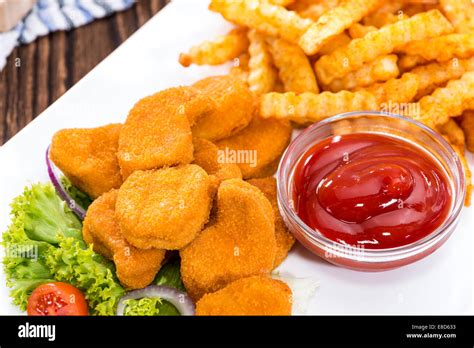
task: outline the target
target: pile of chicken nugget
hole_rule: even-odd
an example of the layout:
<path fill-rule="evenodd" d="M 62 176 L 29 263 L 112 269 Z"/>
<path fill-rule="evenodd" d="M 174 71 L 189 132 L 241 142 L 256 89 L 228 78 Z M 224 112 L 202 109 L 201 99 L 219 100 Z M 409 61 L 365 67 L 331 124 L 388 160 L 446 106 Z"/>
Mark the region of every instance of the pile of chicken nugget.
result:
<path fill-rule="evenodd" d="M 197 304 L 197 315 L 290 315 L 292 310 L 291 289 L 284 283 L 268 276 L 286 257 L 294 242 L 278 212 L 274 174 L 279 159 L 290 140 L 292 129 L 288 120 L 264 119 L 258 115 L 256 98 L 244 81 L 230 75 L 206 78 L 190 86 L 171 88 L 141 99 L 130 111 L 124 124 L 113 124 L 91 129 L 64 129 L 54 135 L 50 149 L 50 158 L 74 185 L 94 199 L 87 211 L 83 226 L 83 238 L 96 251 L 115 263 L 117 278 L 126 289 L 144 288 L 152 282 L 164 262 L 167 252 L 179 251 L 182 279 L 188 293 Z M 250 152 L 255 156 L 246 156 Z"/>
<path fill-rule="evenodd" d="M 199 44 L 179 56 L 181 65 L 217 65 L 233 61 L 231 74 L 245 81 L 251 90 L 259 99 L 259 116 L 265 119 L 290 120 L 293 126 L 304 126 L 344 112 L 370 110 L 399 114 L 416 119 L 440 133 L 455 149 L 463 163 L 468 185 L 467 205 L 469 205 L 471 193 L 471 173 L 464 154 L 466 146 L 469 151 L 474 151 L 474 4 L 470 0 L 211 0 L 209 8 L 237 26 L 227 34 Z"/>
<path fill-rule="evenodd" d="M 180 56 L 181 65 L 217 65 L 232 61 L 234 65 L 228 75 L 207 78 L 189 86 L 171 88 L 141 99 L 130 111 L 124 124 L 114 124 L 92 129 L 65 129 L 55 133 L 50 150 L 51 159 L 73 184 L 94 199 L 86 214 L 83 231 L 84 240 L 97 252 L 114 261 L 118 278 L 126 289 L 144 288 L 151 283 L 165 260 L 166 253 L 179 251 L 182 279 L 187 291 L 195 302 L 197 315 L 289 315 L 292 308 L 291 290 L 285 283 L 271 278 L 270 274 L 287 256 L 294 242 L 278 211 L 274 174 L 280 158 L 290 141 L 293 128 L 300 128 L 343 112 L 366 110 L 382 110 L 387 105 L 399 105 L 399 111 L 420 110 L 407 115 L 435 129 L 449 141 L 462 159 L 468 181 L 471 175 L 464 155 L 465 147 L 474 151 L 474 8 L 469 0 L 442 0 L 428 4 L 403 0 L 212 0 L 210 8 L 237 25 L 229 34 L 199 44 Z"/>

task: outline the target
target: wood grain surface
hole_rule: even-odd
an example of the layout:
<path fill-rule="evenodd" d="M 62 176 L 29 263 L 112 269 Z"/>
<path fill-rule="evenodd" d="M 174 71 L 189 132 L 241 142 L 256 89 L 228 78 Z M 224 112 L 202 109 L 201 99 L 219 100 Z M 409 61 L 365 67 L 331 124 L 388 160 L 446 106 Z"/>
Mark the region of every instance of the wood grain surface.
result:
<path fill-rule="evenodd" d="M 117 13 L 109 17 L 95 21 L 88 25 L 66 32 L 58 32 L 42 37 L 30 44 L 17 47 L 10 56 L 4 69 L 0 74 L 0 145 L 4 143 L 14 135 L 44 110 L 85 75 L 163 7 L 170 0 L 138 0 L 130 10 Z"/>

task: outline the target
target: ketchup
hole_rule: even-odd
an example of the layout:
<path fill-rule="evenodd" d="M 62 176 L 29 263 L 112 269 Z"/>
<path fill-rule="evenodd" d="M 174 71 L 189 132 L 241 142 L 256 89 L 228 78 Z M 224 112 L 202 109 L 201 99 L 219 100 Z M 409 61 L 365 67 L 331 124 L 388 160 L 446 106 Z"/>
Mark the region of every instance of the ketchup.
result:
<path fill-rule="evenodd" d="M 334 136 L 311 147 L 297 163 L 294 174 L 294 201 L 297 214 L 308 226 L 318 231 L 331 240 L 342 244 L 370 249 L 381 249 L 399 247 L 418 241 L 436 230 L 447 219 L 452 202 L 451 186 L 447 175 L 435 158 L 412 143 L 393 137 L 368 133 Z"/>

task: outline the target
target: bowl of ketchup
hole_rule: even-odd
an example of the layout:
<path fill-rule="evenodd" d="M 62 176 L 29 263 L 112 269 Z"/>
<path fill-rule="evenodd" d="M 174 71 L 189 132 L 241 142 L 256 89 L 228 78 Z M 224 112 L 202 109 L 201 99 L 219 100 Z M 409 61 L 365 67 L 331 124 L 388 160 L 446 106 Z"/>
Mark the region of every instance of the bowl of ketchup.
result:
<path fill-rule="evenodd" d="M 464 202 L 466 187 L 462 165 L 456 153 L 440 135 L 418 122 L 401 116 L 374 112 L 354 112 L 335 116 L 310 126 L 294 139 L 282 157 L 277 173 L 279 209 L 288 227 L 301 244 L 317 255 L 334 264 L 352 269 L 364 271 L 381 271 L 396 268 L 417 261 L 438 249 L 454 231 Z"/>

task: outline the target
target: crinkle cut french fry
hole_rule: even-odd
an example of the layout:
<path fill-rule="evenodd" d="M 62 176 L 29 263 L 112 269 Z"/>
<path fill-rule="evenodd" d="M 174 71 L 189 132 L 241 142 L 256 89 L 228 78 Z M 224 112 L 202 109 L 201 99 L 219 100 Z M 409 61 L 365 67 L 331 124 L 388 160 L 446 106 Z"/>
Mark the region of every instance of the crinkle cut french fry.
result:
<path fill-rule="evenodd" d="M 270 51 L 265 39 L 264 35 L 258 32 L 254 29 L 249 30 L 248 36 L 250 41 L 249 52 L 250 56 L 248 82 L 250 90 L 258 95 L 272 91 L 275 85 L 277 78 L 277 74 L 274 67 Z"/>
<path fill-rule="evenodd" d="M 419 99 L 424 96 L 432 93 L 435 89 L 444 85 L 449 81 L 458 79 L 465 73 L 469 71 L 474 71 L 474 58 L 464 59 L 459 59 L 455 58 L 451 60 L 443 63 L 433 63 L 418 67 L 409 72 L 415 74 L 420 78 L 420 83 L 417 95 L 414 99 Z"/>
<path fill-rule="evenodd" d="M 474 34 L 460 34 L 459 33 L 442 36 L 428 40 L 416 41 L 409 43 L 398 51 L 408 55 L 417 55 L 428 61 L 435 60 L 439 62 L 447 61 L 452 58 L 468 58 L 474 55 Z"/>
<path fill-rule="evenodd" d="M 463 129 L 465 136 L 467 149 L 472 152 L 474 152 L 474 110 L 466 110 L 463 114 L 461 121 L 461 128 Z"/>
<path fill-rule="evenodd" d="M 248 52 L 245 53 L 241 54 L 239 57 L 234 59 L 232 69 L 231 67 L 230 74 L 234 76 L 247 83 L 249 71 L 249 60 L 250 58 Z"/>
<path fill-rule="evenodd" d="M 464 33 L 470 32 L 474 32 L 474 3 L 470 0 L 440 0 L 440 7 L 445 15 L 451 22 L 455 28 L 457 32 Z"/>
<path fill-rule="evenodd" d="M 452 32 L 452 26 L 446 18 L 437 10 L 432 10 L 384 27 L 376 31 L 369 33 L 362 38 L 353 40 L 345 47 L 339 49 L 329 55 L 321 57 L 316 64 L 316 69 L 318 80 L 327 85 L 335 78 L 340 78 L 352 71 L 359 69 L 366 63 L 370 62 L 382 55 L 386 55 L 392 53 L 396 48 L 415 40 L 421 40 L 447 33 Z"/>
<path fill-rule="evenodd" d="M 292 92 L 284 93 L 269 93 L 262 96 L 260 108 L 260 115 L 265 118 L 270 118 L 287 119 L 300 124 L 306 124 L 309 122 L 316 122 L 333 115 L 345 112 L 360 110 L 379 110 L 379 104 L 373 95 L 365 91 L 355 92 L 342 91 L 338 93 L 324 92 L 320 94 L 308 93 L 303 93 L 298 95 Z"/>
<path fill-rule="evenodd" d="M 213 11 L 221 13 L 223 17 L 232 22 L 255 29 L 271 36 L 278 36 L 294 43 L 298 43 L 299 39 L 314 21 L 300 17 L 296 12 L 290 11 L 281 6 L 273 5 L 265 0 L 212 0 L 209 8 Z"/>
<path fill-rule="evenodd" d="M 423 65 L 428 63 L 430 62 L 420 56 L 417 56 L 403 55 L 399 58 L 398 63 L 401 72 L 407 72 L 418 66 Z"/>
<path fill-rule="evenodd" d="M 377 27 L 371 26 L 363 25 L 359 23 L 354 23 L 348 30 L 349 34 L 352 39 L 360 38 L 363 37 L 370 32 L 378 30 L 377 29 Z"/>
<path fill-rule="evenodd" d="M 377 9 L 374 13 L 374 14 L 381 13 L 394 13 L 392 14 L 398 13 L 398 11 L 402 9 L 406 4 L 406 0 L 386 0 L 379 9 Z"/>
<path fill-rule="evenodd" d="M 375 83 L 389 80 L 398 76 L 399 72 L 396 55 L 390 55 L 386 56 L 383 56 L 368 64 L 358 70 L 348 74 L 341 79 L 334 79 L 328 87 L 326 88 L 333 92 L 338 92 L 342 90 L 351 90 L 357 87 L 363 87 L 371 85 Z"/>
<path fill-rule="evenodd" d="M 203 65 L 220 65 L 237 57 L 248 49 L 247 31 L 243 28 L 236 28 L 225 35 L 217 37 L 214 41 L 205 41 L 198 45 L 191 48 L 188 53 L 182 53 L 179 58 L 181 64 L 186 67 L 192 64 Z"/>
<path fill-rule="evenodd" d="M 283 6 L 281 7 L 286 7 L 294 3 L 297 0 L 269 0 L 270 3 L 274 5 Z"/>
<path fill-rule="evenodd" d="M 451 81 L 443 88 L 438 88 L 431 94 L 420 99 L 419 103 L 420 107 L 420 114 L 411 116 L 433 129 L 448 122 L 450 117 L 460 116 L 465 110 L 469 109 L 471 100 L 474 99 L 474 71 L 465 73 L 460 79 Z"/>
<path fill-rule="evenodd" d="M 417 94 L 419 83 L 419 79 L 417 75 L 409 73 L 405 73 L 400 79 L 392 79 L 384 83 L 379 83 L 359 90 L 364 90 L 374 95 L 380 104 L 392 103 L 407 103 L 412 101 Z"/>
<path fill-rule="evenodd" d="M 318 53 L 320 55 L 325 55 L 329 54 L 333 52 L 337 49 L 341 47 L 343 47 L 349 44 L 351 40 L 351 39 L 345 32 L 338 35 L 334 36 L 322 47 L 321 48 Z"/>
<path fill-rule="evenodd" d="M 314 72 L 310 63 L 307 57 L 299 46 L 288 42 L 282 39 L 269 37 L 267 39 L 273 59 L 274 64 L 278 68 L 279 76 L 284 85 L 286 91 L 291 91 L 297 93 L 309 92 L 318 93 L 319 91 Z"/>
<path fill-rule="evenodd" d="M 304 18 L 308 18 L 316 21 L 325 13 L 330 10 L 338 6 L 341 0 L 297 0 L 290 8 L 290 9 L 297 12 L 300 16 Z"/>
<path fill-rule="evenodd" d="M 453 118 L 450 118 L 446 124 L 437 127 L 437 131 L 447 139 L 452 145 L 456 146 L 464 151 L 465 147 L 465 135 L 462 129 L 456 122 Z"/>
<path fill-rule="evenodd" d="M 342 33 L 353 24 L 358 22 L 366 15 L 382 4 L 382 0 L 342 0 L 338 7 L 330 10 L 321 16 L 316 23 L 312 24 L 300 39 L 299 43 L 307 55 L 311 55 L 315 54 L 334 36 Z"/>
<path fill-rule="evenodd" d="M 395 22 L 410 18 L 402 11 L 400 11 L 400 12 L 396 14 L 390 13 L 381 13 L 381 12 L 368 16 L 364 18 L 363 23 L 367 26 L 373 26 L 379 28 L 383 27 L 387 25 L 395 23 Z"/>

